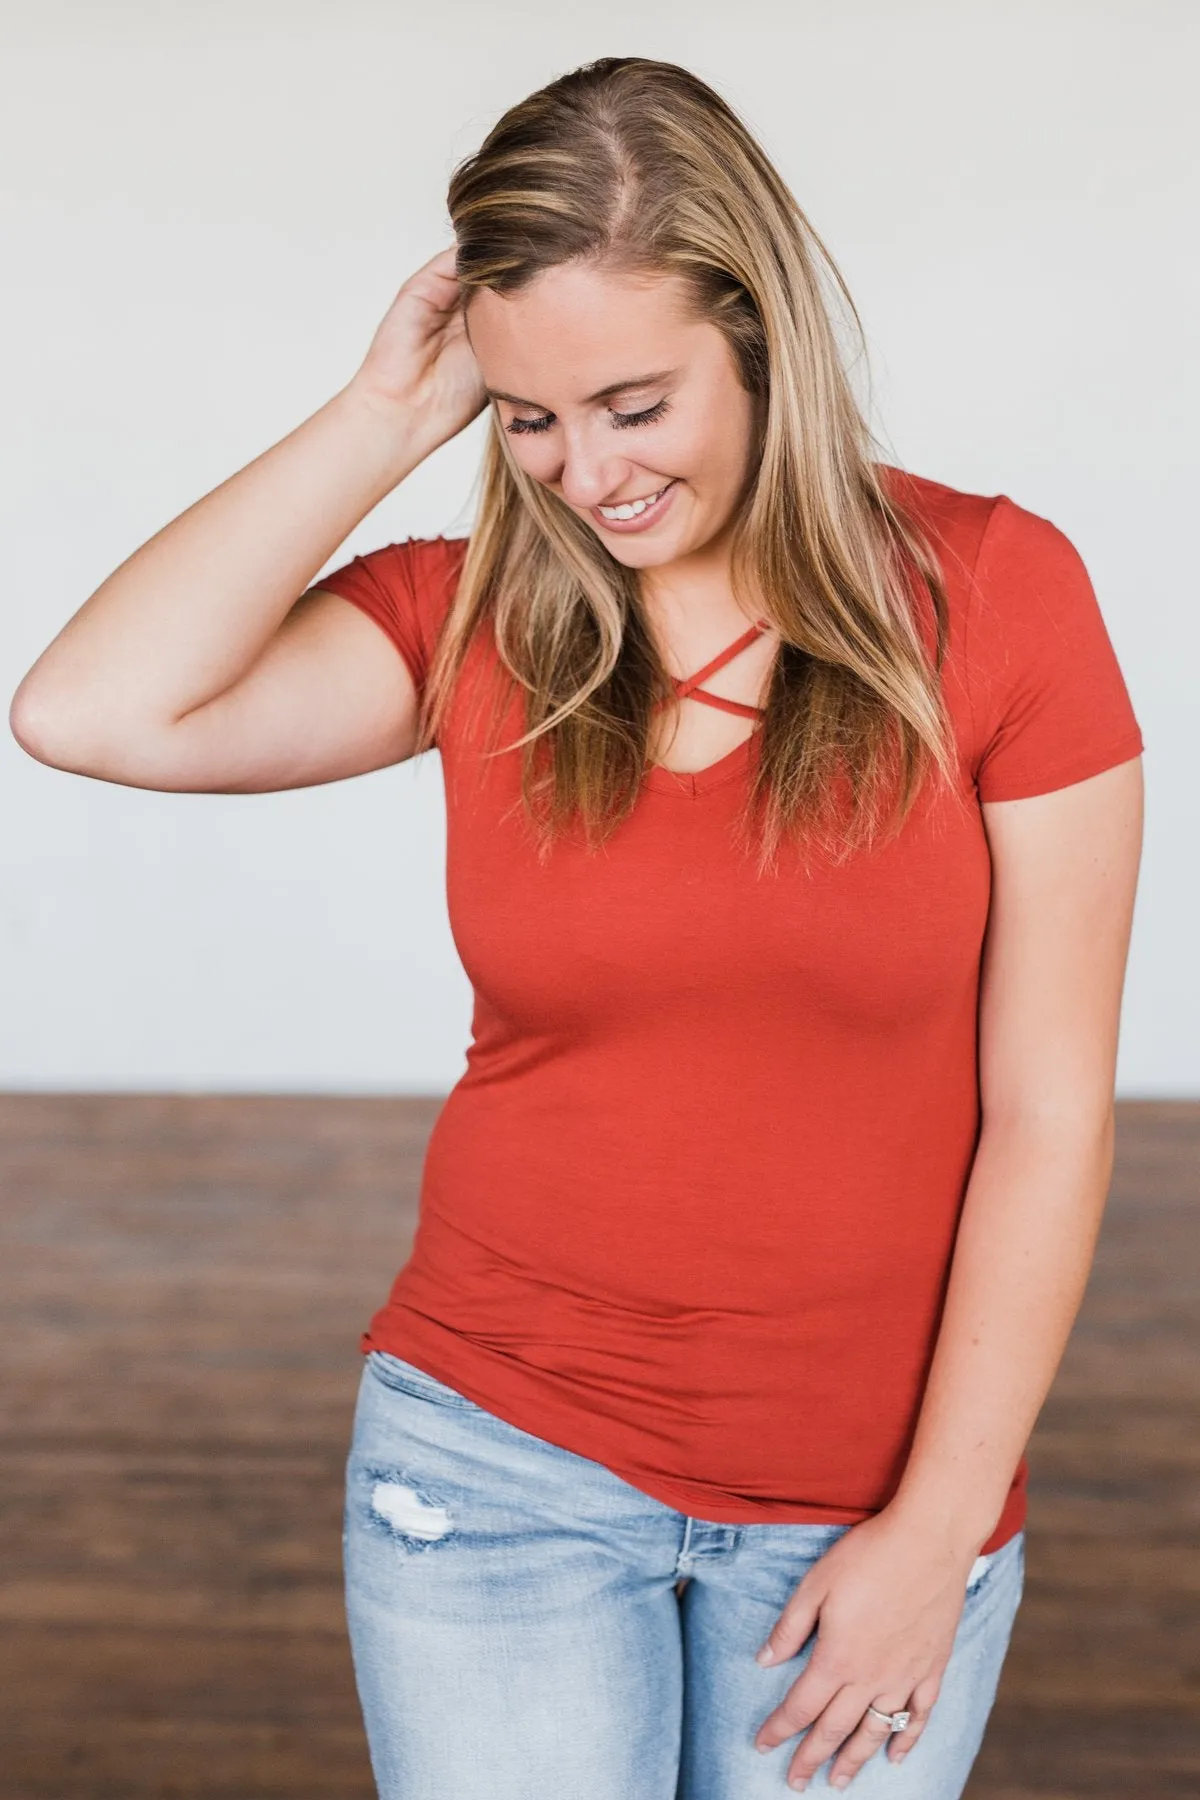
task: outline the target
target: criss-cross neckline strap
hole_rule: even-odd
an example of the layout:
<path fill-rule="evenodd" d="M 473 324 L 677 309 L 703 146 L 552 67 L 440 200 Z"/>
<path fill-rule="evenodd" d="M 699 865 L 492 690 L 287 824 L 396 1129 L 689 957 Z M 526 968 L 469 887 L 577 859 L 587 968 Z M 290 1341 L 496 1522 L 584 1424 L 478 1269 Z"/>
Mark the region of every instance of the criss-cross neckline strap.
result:
<path fill-rule="evenodd" d="M 677 699 L 692 698 L 728 712 L 757 719 L 765 709 L 707 692 L 700 687 L 701 683 L 743 651 L 769 628 L 766 621 L 758 620 L 747 631 L 692 675 L 688 677 L 671 677 Z"/>

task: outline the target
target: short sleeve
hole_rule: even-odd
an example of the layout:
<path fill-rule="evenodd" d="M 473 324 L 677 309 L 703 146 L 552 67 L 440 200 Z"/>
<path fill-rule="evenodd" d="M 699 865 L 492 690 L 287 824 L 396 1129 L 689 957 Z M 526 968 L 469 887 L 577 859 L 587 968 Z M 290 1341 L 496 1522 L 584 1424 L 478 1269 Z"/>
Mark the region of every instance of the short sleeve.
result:
<path fill-rule="evenodd" d="M 468 540 L 440 538 L 410 539 L 381 547 L 356 557 L 314 581 L 309 591 L 321 590 L 336 593 L 364 611 L 390 638 L 410 670 L 419 695 L 423 695 L 436 644 L 458 584 Z"/>
<path fill-rule="evenodd" d="M 979 546 L 965 633 L 966 676 L 974 724 L 973 771 L 981 801 L 1016 800 L 1070 785 L 1141 754 L 1144 740 L 1088 572 L 1072 542 L 1053 524 L 1001 495 L 994 500 Z"/>

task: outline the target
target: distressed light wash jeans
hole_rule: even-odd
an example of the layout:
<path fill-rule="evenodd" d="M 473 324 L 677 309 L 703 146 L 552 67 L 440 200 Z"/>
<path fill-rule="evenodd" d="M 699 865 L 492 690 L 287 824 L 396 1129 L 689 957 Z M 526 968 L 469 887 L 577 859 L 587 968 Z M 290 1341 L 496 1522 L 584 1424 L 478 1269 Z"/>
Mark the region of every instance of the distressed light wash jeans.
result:
<path fill-rule="evenodd" d="M 349 1458 L 344 1543 L 348 1625 L 374 1774 L 381 1800 L 787 1800 L 787 1771 L 801 1739 L 796 1735 L 763 1755 L 753 1747 L 756 1731 L 799 1676 L 816 1640 L 776 1668 L 760 1668 L 753 1656 L 805 1572 L 851 1526 L 837 1524 L 727 1525 L 689 1516 L 653 1499 L 600 1465 L 511 1425 L 403 1359 L 375 1351 L 365 1361 Z M 806 1794 L 842 1792 L 852 1800 L 959 1800 L 981 1743 L 1024 1585 L 1024 1531 L 972 1567 L 954 1647 L 927 1727 L 901 1765 L 877 1750 L 844 1791 L 829 1787 L 832 1756 L 815 1772 Z"/>

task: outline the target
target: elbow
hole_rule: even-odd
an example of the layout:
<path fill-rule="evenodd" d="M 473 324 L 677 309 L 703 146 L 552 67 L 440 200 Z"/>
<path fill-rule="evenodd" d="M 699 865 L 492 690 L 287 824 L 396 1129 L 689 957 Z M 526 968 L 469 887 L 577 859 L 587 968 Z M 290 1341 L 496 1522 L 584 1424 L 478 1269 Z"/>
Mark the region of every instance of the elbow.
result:
<path fill-rule="evenodd" d="M 166 790 L 177 787 L 177 762 L 168 733 L 139 719 L 118 721 L 108 695 L 102 708 L 95 693 L 55 688 L 27 675 L 12 697 L 8 713 L 11 734 L 28 755 L 50 768 L 120 785 Z"/>
<path fill-rule="evenodd" d="M 26 676 L 13 695 L 9 709 L 9 725 L 12 736 L 28 755 L 47 766 L 75 773 L 90 774 L 96 772 L 83 729 L 85 710 L 78 699 L 52 692 L 42 681 Z"/>
<path fill-rule="evenodd" d="M 40 688 L 27 677 L 20 684 L 12 698 L 9 709 L 9 725 L 12 736 L 29 756 L 49 766 L 61 766 L 62 725 L 60 709 L 48 703 Z"/>

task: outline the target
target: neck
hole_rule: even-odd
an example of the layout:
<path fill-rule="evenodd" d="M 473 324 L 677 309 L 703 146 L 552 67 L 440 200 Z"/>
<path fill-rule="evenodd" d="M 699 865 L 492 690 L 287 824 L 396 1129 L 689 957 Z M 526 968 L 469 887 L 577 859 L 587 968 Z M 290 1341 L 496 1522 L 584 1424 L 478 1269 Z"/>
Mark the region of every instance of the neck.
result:
<path fill-rule="evenodd" d="M 739 606 L 727 579 L 706 584 L 656 586 L 648 594 L 644 586 L 640 589 L 643 612 L 656 637 L 661 641 L 700 645 L 736 636 L 764 616 L 761 610 Z"/>
<path fill-rule="evenodd" d="M 639 572 L 639 592 L 646 615 L 665 634 L 675 636 L 709 633 L 716 635 L 724 628 L 736 629 L 740 620 L 750 620 L 759 615 L 739 607 L 733 591 L 728 543 L 723 534 L 693 553 L 666 564 Z"/>

